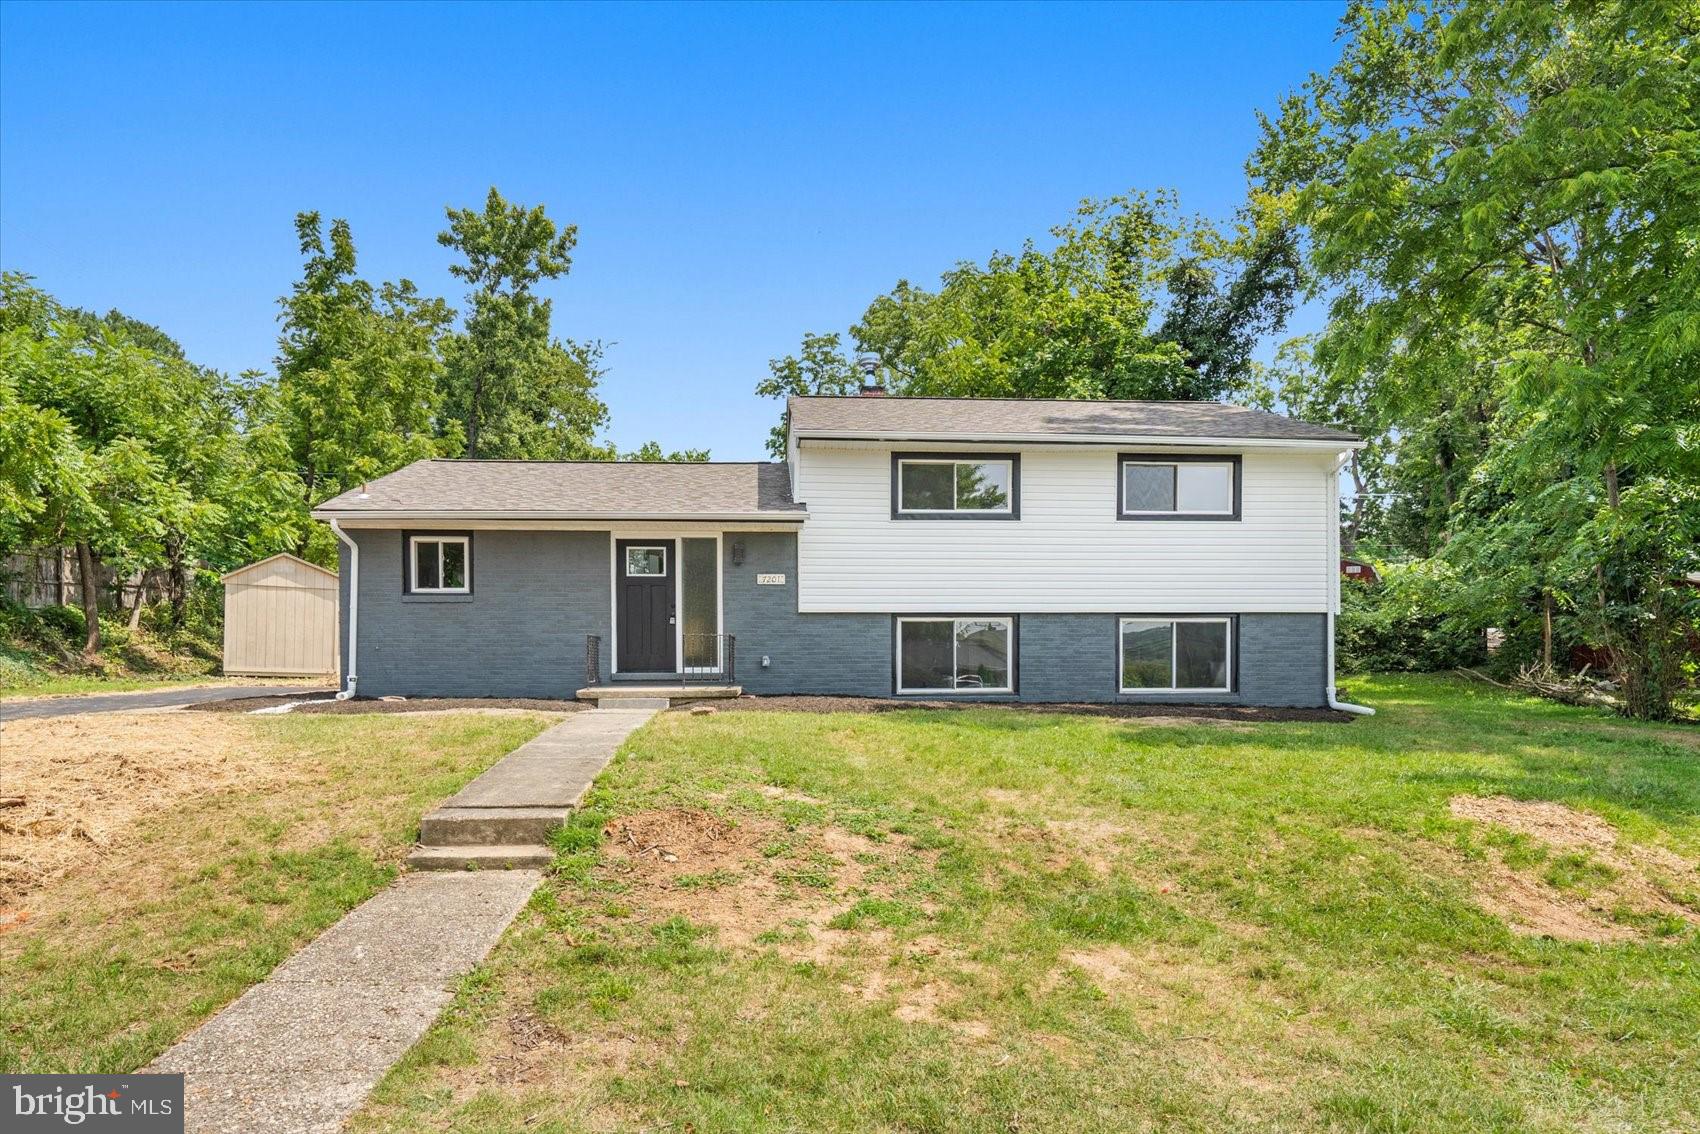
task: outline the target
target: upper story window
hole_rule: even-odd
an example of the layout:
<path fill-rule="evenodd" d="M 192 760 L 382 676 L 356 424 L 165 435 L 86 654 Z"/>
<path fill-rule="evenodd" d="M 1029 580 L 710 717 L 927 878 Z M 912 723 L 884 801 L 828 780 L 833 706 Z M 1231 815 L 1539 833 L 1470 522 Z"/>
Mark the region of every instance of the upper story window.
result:
<path fill-rule="evenodd" d="M 1238 455 L 1225 457 L 1183 455 L 1123 454 L 1119 460 L 1118 517 L 1131 520 L 1239 520 L 1240 514 L 1241 459 Z"/>
<path fill-rule="evenodd" d="M 894 519 L 1019 519 L 1019 457 L 1013 454 L 936 454 L 894 453 L 892 457 L 892 515 Z"/>
<path fill-rule="evenodd" d="M 433 535 L 409 535 L 407 553 L 408 589 L 411 593 L 430 594 L 469 594 L 471 590 L 471 538 L 467 535 Z"/>

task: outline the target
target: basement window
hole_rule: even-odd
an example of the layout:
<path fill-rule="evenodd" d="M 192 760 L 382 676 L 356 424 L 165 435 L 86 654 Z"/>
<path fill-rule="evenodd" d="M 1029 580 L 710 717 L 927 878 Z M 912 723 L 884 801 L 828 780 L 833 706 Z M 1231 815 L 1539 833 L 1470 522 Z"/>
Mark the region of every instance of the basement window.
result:
<path fill-rule="evenodd" d="M 897 619 L 896 639 L 897 659 L 897 692 L 1012 693 L 1013 619 L 1008 617 L 934 618 L 904 618 Z"/>
<path fill-rule="evenodd" d="M 1120 692 L 1125 693 L 1169 692 L 1230 692 L 1232 687 L 1232 621 L 1227 618 L 1122 618 L 1119 627 Z"/>

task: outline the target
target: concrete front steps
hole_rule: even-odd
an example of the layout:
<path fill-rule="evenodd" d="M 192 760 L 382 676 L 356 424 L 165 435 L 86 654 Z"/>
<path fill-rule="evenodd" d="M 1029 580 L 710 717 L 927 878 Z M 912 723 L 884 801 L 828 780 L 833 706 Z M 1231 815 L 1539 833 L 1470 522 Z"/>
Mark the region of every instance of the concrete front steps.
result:
<path fill-rule="evenodd" d="M 576 713 L 514 750 L 421 820 L 419 844 L 407 859 L 414 870 L 516 869 L 548 866 L 556 857 L 548 845 L 550 833 L 562 825 L 622 741 L 651 717 L 654 707 L 621 700 L 617 706 Z"/>
<path fill-rule="evenodd" d="M 613 684 L 592 686 L 579 689 L 575 695 L 578 700 L 594 701 L 599 708 L 664 710 L 675 702 L 735 698 L 742 695 L 742 687 L 737 685 L 700 685 L 617 681 Z"/>
<path fill-rule="evenodd" d="M 554 862 L 555 854 L 547 845 L 537 844 L 498 845 L 475 846 L 419 846 L 409 855 L 408 866 L 415 870 L 461 870 L 543 868 Z"/>
<path fill-rule="evenodd" d="M 547 866 L 555 857 L 547 842 L 551 832 L 565 823 L 570 807 L 511 807 L 467 808 L 442 806 L 422 817 L 419 842 L 408 858 L 408 867 L 418 870 L 503 869 Z"/>

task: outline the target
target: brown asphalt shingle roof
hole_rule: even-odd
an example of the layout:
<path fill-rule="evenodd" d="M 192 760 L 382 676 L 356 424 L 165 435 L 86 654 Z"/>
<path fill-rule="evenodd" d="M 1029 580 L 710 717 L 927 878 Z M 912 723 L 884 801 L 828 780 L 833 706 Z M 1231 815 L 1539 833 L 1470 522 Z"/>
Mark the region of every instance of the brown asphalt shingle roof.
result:
<path fill-rule="evenodd" d="M 791 500 L 787 467 L 774 463 L 545 462 L 432 459 L 420 461 L 370 482 L 362 499 L 359 488 L 330 499 L 314 511 L 354 516 L 364 513 L 403 511 L 528 518 L 748 516 L 752 519 L 801 519 L 806 511 Z"/>
<path fill-rule="evenodd" d="M 1018 435 L 1169 437 L 1175 438 L 1204 437 L 1255 440 L 1357 441 L 1356 434 L 1245 407 L 1210 402 L 939 398 L 884 396 L 793 396 L 789 401 L 791 428 L 798 433 L 864 434 L 883 438 L 960 436 L 965 439 Z"/>

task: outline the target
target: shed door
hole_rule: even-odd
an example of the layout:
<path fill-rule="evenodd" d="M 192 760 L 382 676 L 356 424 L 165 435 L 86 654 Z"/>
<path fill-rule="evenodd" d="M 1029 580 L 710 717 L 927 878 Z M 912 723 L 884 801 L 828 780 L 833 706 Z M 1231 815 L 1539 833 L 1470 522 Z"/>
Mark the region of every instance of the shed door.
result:
<path fill-rule="evenodd" d="M 621 540 L 616 542 L 617 621 L 617 666 L 621 673 L 670 673 L 676 671 L 675 544 L 671 539 Z"/>

